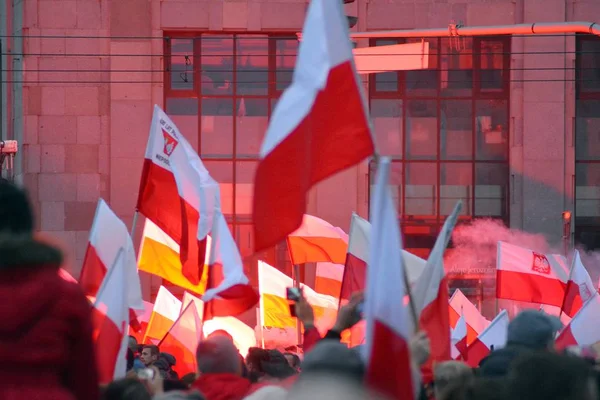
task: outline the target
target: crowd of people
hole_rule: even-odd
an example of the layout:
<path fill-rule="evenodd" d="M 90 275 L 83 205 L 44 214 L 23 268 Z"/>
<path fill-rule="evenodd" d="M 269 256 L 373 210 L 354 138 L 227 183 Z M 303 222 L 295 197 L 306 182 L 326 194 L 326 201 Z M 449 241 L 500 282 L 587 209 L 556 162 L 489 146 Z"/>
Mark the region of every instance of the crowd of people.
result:
<path fill-rule="evenodd" d="M 196 350 L 197 372 L 180 377 L 173 368 L 177 362 L 173 355 L 161 352 L 159 346 L 139 343 L 130 336 L 127 357 L 127 376 L 102 387 L 98 383 L 90 304 L 77 284 L 62 279 L 58 273 L 64 258 L 58 249 L 36 238 L 32 208 L 25 192 L 7 181 L 0 181 L 0 336 L 0 357 L 5 361 L 0 368 L 0 399 L 88 400 L 203 399 L 209 400 L 310 399 L 350 399 L 383 398 L 370 390 L 364 379 L 367 368 L 362 357 L 362 346 L 350 348 L 340 342 L 342 332 L 360 321 L 357 309 L 364 299 L 358 293 L 339 311 L 335 325 L 322 337 L 314 325 L 314 314 L 311 305 L 303 298 L 295 304 L 296 315 L 303 326 L 303 355 L 271 349 L 251 348 L 245 358 L 241 356 L 231 336 L 226 331 L 216 331 L 199 342 Z M 561 326 L 559 319 L 540 311 L 522 311 L 509 323 L 506 346 L 492 351 L 474 370 L 462 361 L 448 361 L 435 364 L 432 382 L 422 382 L 418 370 L 429 359 L 429 340 L 423 332 L 416 332 L 409 344 L 414 375 L 404 377 L 415 381 L 415 398 L 442 400 L 595 400 L 600 399 L 600 374 L 597 355 L 592 348 L 577 348 L 561 353 L 554 350 L 554 339 Z"/>

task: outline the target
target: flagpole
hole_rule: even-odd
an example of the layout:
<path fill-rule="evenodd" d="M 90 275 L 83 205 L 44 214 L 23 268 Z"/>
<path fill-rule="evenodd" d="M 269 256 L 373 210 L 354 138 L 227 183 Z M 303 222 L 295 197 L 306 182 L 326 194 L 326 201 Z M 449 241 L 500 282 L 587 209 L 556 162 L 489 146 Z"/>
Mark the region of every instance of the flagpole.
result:
<path fill-rule="evenodd" d="M 94 304 L 95 308 L 98 303 L 98 299 L 100 298 L 104 291 L 106 286 L 106 282 L 109 282 L 109 280 L 112 274 L 115 269 L 115 266 L 120 259 L 123 254 L 124 250 L 122 246 L 118 252 L 111 266 L 107 272 L 107 273 L 103 279 L 101 286 L 98 291 L 96 295 L 96 298 Z"/>
<path fill-rule="evenodd" d="M 294 283 L 294 287 L 298 288 L 299 290 L 300 286 L 300 266 L 294 263 L 293 267 Z M 297 341 L 298 345 L 302 345 L 303 344 L 302 337 L 302 325 L 299 319 L 299 318 L 296 317 L 297 323 Z"/>
<path fill-rule="evenodd" d="M 134 238 L 135 232 L 139 214 L 139 212 L 136 208 L 136 211 L 134 212 L 131 229 L 130 235 L 133 241 Z"/>

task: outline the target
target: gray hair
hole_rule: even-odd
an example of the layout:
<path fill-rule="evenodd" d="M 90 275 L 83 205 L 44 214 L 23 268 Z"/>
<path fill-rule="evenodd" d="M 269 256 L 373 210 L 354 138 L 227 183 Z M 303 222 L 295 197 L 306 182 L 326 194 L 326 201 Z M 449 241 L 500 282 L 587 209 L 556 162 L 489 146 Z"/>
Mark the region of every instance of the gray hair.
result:
<path fill-rule="evenodd" d="M 237 374 L 241 374 L 241 363 L 238 350 L 230 339 L 222 336 L 214 336 L 199 343 L 197 348 L 196 355 L 199 372 L 203 374 L 230 373 Z"/>

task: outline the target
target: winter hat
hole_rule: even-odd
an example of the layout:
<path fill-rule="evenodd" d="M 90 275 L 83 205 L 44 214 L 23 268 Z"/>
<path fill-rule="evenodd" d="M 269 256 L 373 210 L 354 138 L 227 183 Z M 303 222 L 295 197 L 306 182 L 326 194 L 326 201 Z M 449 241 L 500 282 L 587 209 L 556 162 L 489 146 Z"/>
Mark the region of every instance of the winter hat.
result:
<path fill-rule="evenodd" d="M 286 399 L 287 395 L 287 390 L 277 386 L 266 386 L 245 397 L 244 400 L 282 400 Z"/>
<path fill-rule="evenodd" d="M 512 344 L 521 345 L 534 350 L 541 350 L 546 348 L 554 339 L 557 333 L 563 326 L 559 319 L 553 316 L 547 314 L 542 311 L 534 310 L 524 310 L 517 315 L 508 325 L 507 340 L 507 344 Z"/>
<path fill-rule="evenodd" d="M 3 233 L 22 235 L 24 234 L 29 236 L 33 234 L 34 226 L 34 221 L 32 209 L 26 192 L 7 180 L 0 178 L 0 236 Z"/>
<path fill-rule="evenodd" d="M 364 364 L 358 351 L 354 348 L 350 349 L 345 345 L 337 341 L 325 339 L 317 343 L 312 350 L 305 355 L 304 360 L 301 364 L 301 376 L 313 373 L 321 374 L 319 373 L 345 376 L 351 379 L 362 380 L 365 370 Z"/>

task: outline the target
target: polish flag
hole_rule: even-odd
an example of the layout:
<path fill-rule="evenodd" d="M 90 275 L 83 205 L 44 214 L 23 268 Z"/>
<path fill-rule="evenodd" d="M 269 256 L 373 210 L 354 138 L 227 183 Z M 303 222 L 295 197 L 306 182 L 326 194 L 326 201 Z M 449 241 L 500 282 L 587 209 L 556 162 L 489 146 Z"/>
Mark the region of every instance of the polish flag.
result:
<path fill-rule="evenodd" d="M 410 356 L 408 344 L 414 328 L 410 321 L 407 308 L 403 304 L 405 285 L 401 252 L 402 243 L 398 224 L 398 220 L 388 184 L 389 178 L 390 162 L 388 158 L 382 158 L 379 162 L 377 173 L 375 190 L 372 196 L 372 235 L 369 252 L 369 267 L 367 271 L 367 284 L 364 309 L 366 325 L 365 363 L 367 367 L 366 382 L 372 390 L 392 399 L 414 399 L 416 387 L 413 383 Z"/>
<path fill-rule="evenodd" d="M 349 300 L 352 293 L 364 290 L 365 285 L 367 262 L 369 253 L 371 225 L 368 221 L 353 213 L 351 223 L 348 249 L 342 282 L 342 286 L 340 299 Z M 417 280 L 425 268 L 426 261 L 405 250 L 401 249 L 403 264 L 408 276 L 409 283 L 413 285 Z"/>
<path fill-rule="evenodd" d="M 144 342 L 143 341 L 154 306 L 155 305 L 149 302 L 143 301 L 144 305 L 144 310 L 136 311 L 136 317 L 139 324 L 139 328 L 137 331 L 130 326 L 129 335 L 135 337 L 139 344 Z"/>
<path fill-rule="evenodd" d="M 127 332 L 131 306 L 142 304 L 140 284 L 136 269 L 135 258 L 130 256 L 127 245 L 132 242 L 130 238 L 127 242 L 123 244 L 104 279 L 98 292 L 92 312 L 96 357 L 101 384 L 107 384 L 114 380 L 126 376 L 126 356 L 128 341 Z"/>
<path fill-rule="evenodd" d="M 209 320 L 204 320 L 204 303 L 201 299 L 186 291 L 182 300 L 182 313 L 187 308 L 190 303 L 194 303 L 199 318 L 203 323 L 203 337 L 206 338 L 214 332 L 219 330 L 227 332 L 232 338 L 235 346 L 239 351 L 241 355 L 245 357 L 251 347 L 256 347 L 257 343 L 255 331 L 243 322 L 234 317 L 215 317 Z"/>
<path fill-rule="evenodd" d="M 571 346 L 590 346 L 600 342 L 600 330 L 596 328 L 600 325 L 600 296 L 596 291 L 591 298 L 587 301 L 573 318 L 569 324 L 565 327 L 556 340 L 556 346 L 559 350 Z"/>
<path fill-rule="evenodd" d="M 564 257 L 559 255 L 546 255 L 539 253 L 504 242 L 498 242 L 497 265 L 497 298 L 518 301 L 551 305 L 561 307 L 564 300 L 569 271 Z"/>
<path fill-rule="evenodd" d="M 198 311 L 194 302 L 190 302 L 180 315 L 164 337 L 158 345 L 162 352 L 166 352 L 173 355 L 177 361 L 173 368 L 181 378 L 188 373 L 197 373 L 196 349 L 202 337 L 202 320 L 200 319 Z"/>
<path fill-rule="evenodd" d="M 428 259 L 425 269 L 415 284 L 413 294 L 414 304 L 419 316 L 419 325 L 427 334 L 431 342 L 431 348 L 429 360 L 422 368 L 424 380 L 429 380 L 433 379 L 432 367 L 434 363 L 451 359 L 451 344 L 450 335 L 451 331 L 449 319 L 448 304 L 449 297 L 448 286 L 443 263 L 443 255 L 452 234 L 462 207 L 462 202 L 459 201 L 451 214 L 447 217 L 445 222 Z"/>
<path fill-rule="evenodd" d="M 163 338 L 179 316 L 181 308 L 181 302 L 162 285 L 159 289 L 151 315 L 148 324 L 143 342 L 151 344 L 155 344 Z"/>
<path fill-rule="evenodd" d="M 451 332 L 451 353 L 452 359 L 458 359 L 459 356 L 462 356 L 465 360 L 467 356 L 467 326 L 465 318 L 461 315 L 455 328 Z"/>
<path fill-rule="evenodd" d="M 103 199 L 99 199 L 91 229 L 88 244 L 81 271 L 79 283 L 86 295 L 95 298 L 102 283 L 111 266 L 115 263 L 119 251 L 123 249 L 127 264 L 135 259 L 135 250 L 128 230 L 124 223 L 120 220 Z M 141 288 L 134 284 L 127 290 L 130 297 L 128 304 L 132 304 L 129 321 L 133 329 L 137 331 L 140 329 L 134 310 L 143 310 L 144 306 L 142 301 Z M 128 281 L 133 282 L 139 280 L 137 268 L 129 269 L 125 269 L 128 274 Z"/>
<path fill-rule="evenodd" d="M 197 285 L 201 280 L 206 250 L 206 239 L 212 224 L 214 210 L 219 204 L 219 186 L 210 176 L 197 154 L 164 111 L 155 105 L 148 141 L 138 199 L 137 210 L 153 222 L 180 246 L 180 256 L 183 274 L 192 284 Z"/>
<path fill-rule="evenodd" d="M 449 301 L 450 321 L 450 327 L 455 328 L 460 318 L 463 317 L 466 323 L 467 329 L 467 343 L 469 344 L 473 342 L 477 337 L 490 323 L 479 311 L 475 305 L 464 295 L 460 289 L 456 289 Z"/>
<path fill-rule="evenodd" d="M 254 307 L 259 301 L 258 292 L 253 288 L 244 272 L 244 266 L 238 249 L 224 217 L 218 209 L 215 214 L 210 253 L 210 258 L 208 270 L 207 289 L 202 298 L 204 302 L 204 321 L 215 317 L 236 316 Z"/>
<path fill-rule="evenodd" d="M 490 352 L 492 348 L 496 350 L 505 346 L 507 338 L 507 332 L 509 321 L 508 313 L 503 309 L 490 324 L 478 337 L 475 341 L 468 346 L 467 351 L 467 356 L 465 359 L 471 367 L 477 367 L 483 358 L 485 358 Z"/>
<path fill-rule="evenodd" d="M 574 317 L 581 308 L 583 304 L 592 297 L 593 294 L 596 293 L 596 289 L 586 269 L 581 260 L 579 252 L 575 250 L 566 291 L 562 311 L 570 317 Z"/>
<path fill-rule="evenodd" d="M 303 217 L 302 225 L 295 231 L 288 236 L 287 240 L 292 264 L 297 265 L 316 262 L 329 262 L 339 264 L 343 264 L 345 260 L 348 247 L 348 236 L 340 227 L 335 227 L 329 223 L 319 218 L 305 214 Z"/>
<path fill-rule="evenodd" d="M 347 19 L 341 2 L 325 0 L 312 0 L 308 9 L 292 84 L 283 94 L 274 111 L 261 149 L 261 159 L 255 176 L 254 209 L 253 214 L 256 252 L 267 249 L 285 240 L 287 236 L 301 226 L 306 207 L 306 196 L 310 188 L 317 183 L 364 160 L 375 151 L 368 120 L 362 85 L 355 70 Z"/>
<path fill-rule="evenodd" d="M 315 291 L 319 293 L 329 295 L 338 298 L 340 297 L 342 281 L 344 272 L 344 267 L 343 265 L 326 262 L 320 262 L 316 264 L 315 283 Z"/>

